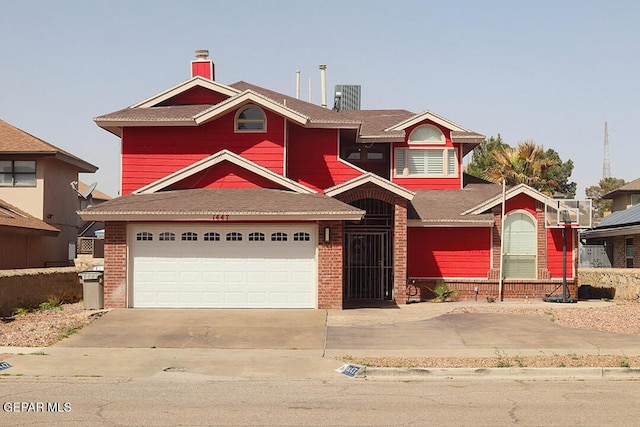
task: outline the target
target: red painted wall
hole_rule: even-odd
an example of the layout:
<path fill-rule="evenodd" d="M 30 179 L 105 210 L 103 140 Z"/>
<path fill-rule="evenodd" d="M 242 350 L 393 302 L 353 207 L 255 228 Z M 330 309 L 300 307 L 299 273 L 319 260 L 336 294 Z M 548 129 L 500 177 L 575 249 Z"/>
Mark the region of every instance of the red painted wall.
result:
<path fill-rule="evenodd" d="M 210 168 L 187 178 L 170 186 L 171 190 L 178 189 L 201 188 L 275 188 L 280 189 L 282 187 L 263 177 L 255 174 L 234 164 L 225 161 Z"/>
<path fill-rule="evenodd" d="M 508 200 L 507 200 L 505 209 L 507 214 L 514 210 L 525 210 L 531 214 L 535 219 L 536 215 L 536 200 L 525 194 L 520 194 Z"/>
<path fill-rule="evenodd" d="M 317 190 L 322 190 L 361 175 L 363 173 L 347 164 L 338 160 L 338 131 L 334 129 L 309 129 L 290 123 L 288 129 L 288 169 L 287 176 L 292 179 Z"/>
<path fill-rule="evenodd" d="M 547 261 L 549 270 L 552 278 L 563 278 L 563 244 L 562 229 L 558 229 L 548 228 L 546 233 L 547 237 Z M 567 256 L 566 265 L 567 278 L 573 279 L 573 237 L 575 233 L 575 230 L 569 228 L 567 236 Z"/>
<path fill-rule="evenodd" d="M 206 104 L 213 105 L 221 102 L 228 98 L 227 96 L 200 86 L 196 86 L 157 105 L 163 106 L 176 105 L 193 105 Z"/>
<path fill-rule="evenodd" d="M 453 278 L 486 278 L 490 268 L 491 252 L 491 228 L 487 227 L 465 228 L 427 228 L 409 227 L 407 238 L 407 273 L 408 277 Z"/>
<path fill-rule="evenodd" d="M 433 122 L 427 120 L 406 129 L 406 133 L 405 142 L 392 144 L 391 162 L 392 174 L 392 181 L 408 189 L 414 190 L 419 189 L 461 189 L 460 173 L 462 169 L 461 164 L 461 154 L 462 150 L 459 144 L 455 144 L 451 141 L 449 130 Z M 407 148 L 409 147 L 417 148 L 440 147 L 453 147 L 457 148 L 458 166 L 458 175 L 450 178 L 408 178 L 395 176 L 395 148 Z M 417 127 L 426 124 L 436 126 L 442 131 L 445 137 L 445 145 L 423 145 L 415 144 L 409 145 L 407 141 L 412 131 Z"/>
<path fill-rule="evenodd" d="M 223 149 L 227 149 L 282 175 L 284 162 L 284 121 L 280 116 L 265 110 L 267 118 L 267 133 L 234 133 L 235 110 L 209 123 L 196 127 L 128 127 L 123 130 L 122 146 L 122 195 L 128 194 L 135 190 L 153 182 Z"/>

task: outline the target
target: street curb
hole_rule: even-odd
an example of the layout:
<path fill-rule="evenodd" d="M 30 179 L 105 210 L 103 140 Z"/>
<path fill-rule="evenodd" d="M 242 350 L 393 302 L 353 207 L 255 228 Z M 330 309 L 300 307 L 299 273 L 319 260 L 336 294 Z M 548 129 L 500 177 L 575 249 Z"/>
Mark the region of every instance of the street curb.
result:
<path fill-rule="evenodd" d="M 377 378 L 420 379 L 425 380 L 432 379 L 477 378 L 530 379 L 580 379 L 584 378 L 595 379 L 616 379 L 635 380 L 640 379 L 640 368 L 615 368 L 611 367 L 599 368 L 492 368 L 389 368 L 363 367 L 355 377 L 362 378 Z"/>

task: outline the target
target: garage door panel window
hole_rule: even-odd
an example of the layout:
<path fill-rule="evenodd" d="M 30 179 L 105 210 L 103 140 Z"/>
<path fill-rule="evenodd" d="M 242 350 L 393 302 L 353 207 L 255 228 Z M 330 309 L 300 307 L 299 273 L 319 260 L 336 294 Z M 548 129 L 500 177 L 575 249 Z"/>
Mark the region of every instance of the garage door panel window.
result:
<path fill-rule="evenodd" d="M 265 241 L 265 234 L 260 232 L 253 232 L 249 234 L 249 241 Z"/>
<path fill-rule="evenodd" d="M 159 241 L 175 241 L 175 233 L 169 232 L 161 232 L 158 237 Z"/>
<path fill-rule="evenodd" d="M 242 233 L 238 232 L 230 232 L 226 234 L 226 241 L 241 241 L 243 240 L 242 235 Z"/>
<path fill-rule="evenodd" d="M 136 240 L 139 241 L 152 241 L 153 239 L 153 234 L 149 232 L 140 232 L 136 234 Z"/>
<path fill-rule="evenodd" d="M 288 236 L 287 233 L 281 232 L 276 232 L 271 234 L 271 241 L 286 241 L 288 240 Z"/>
<path fill-rule="evenodd" d="M 293 234 L 295 235 L 294 236 L 293 240 L 296 241 L 302 242 L 306 242 L 310 241 L 310 234 L 306 232 L 297 232 Z"/>
<path fill-rule="evenodd" d="M 193 232 L 184 232 L 183 234 L 182 232 L 181 239 L 183 241 L 196 241 L 198 240 L 198 236 L 197 233 Z"/>
<path fill-rule="evenodd" d="M 220 234 L 216 232 L 206 232 L 203 237 L 204 241 L 220 241 Z"/>

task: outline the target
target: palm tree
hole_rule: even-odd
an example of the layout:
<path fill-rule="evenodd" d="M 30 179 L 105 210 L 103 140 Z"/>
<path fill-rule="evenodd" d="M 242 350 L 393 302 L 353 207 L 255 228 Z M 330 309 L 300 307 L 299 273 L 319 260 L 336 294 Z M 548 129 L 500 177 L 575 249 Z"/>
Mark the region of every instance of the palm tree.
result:
<path fill-rule="evenodd" d="M 495 162 L 486 172 L 486 179 L 493 182 L 500 183 L 504 180 L 507 185 L 511 186 L 523 183 L 550 195 L 560 187 L 559 183 L 552 179 L 547 178 L 547 173 L 549 169 L 560 165 L 559 159 L 550 158 L 546 156 L 543 147 L 537 145 L 532 141 L 526 141 L 518 144 L 517 147 L 505 146 L 499 146 L 492 152 Z"/>

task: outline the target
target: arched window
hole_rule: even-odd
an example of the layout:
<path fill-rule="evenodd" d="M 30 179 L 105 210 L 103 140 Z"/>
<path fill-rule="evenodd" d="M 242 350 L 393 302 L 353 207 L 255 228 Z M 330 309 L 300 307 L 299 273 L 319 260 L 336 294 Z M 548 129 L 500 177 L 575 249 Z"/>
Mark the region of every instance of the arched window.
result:
<path fill-rule="evenodd" d="M 162 241 L 175 241 L 175 233 L 171 232 L 161 232 L 159 235 L 159 240 Z"/>
<path fill-rule="evenodd" d="M 288 240 L 288 236 L 287 233 L 283 232 L 275 232 L 271 234 L 271 241 L 286 241 Z"/>
<path fill-rule="evenodd" d="M 220 241 L 220 234 L 216 232 L 206 232 L 204 235 L 204 241 Z"/>
<path fill-rule="evenodd" d="M 236 132 L 266 132 L 266 120 L 264 112 L 259 108 L 255 106 L 247 106 L 247 107 L 240 109 L 235 120 Z"/>
<path fill-rule="evenodd" d="M 261 232 L 253 232 L 249 233 L 249 241 L 265 241 L 265 234 Z"/>
<path fill-rule="evenodd" d="M 507 215 L 505 219 L 503 248 L 504 252 L 503 263 L 503 273 L 505 278 L 530 278 L 535 279 L 537 274 L 537 238 L 536 221 L 529 213 L 522 211 L 515 211 Z"/>
<path fill-rule="evenodd" d="M 414 129 L 409 136 L 408 143 L 411 144 L 445 144 L 445 137 L 440 129 L 432 125 L 423 125 Z"/>
<path fill-rule="evenodd" d="M 136 239 L 138 241 L 152 241 L 153 239 L 153 234 L 149 232 L 139 232 L 138 234 L 137 232 Z"/>
<path fill-rule="evenodd" d="M 198 236 L 197 233 L 193 232 L 184 232 L 183 234 L 182 232 L 181 239 L 183 241 L 196 241 L 198 240 Z"/>

